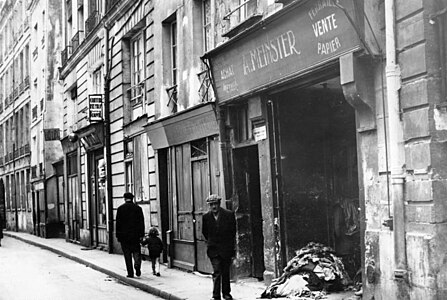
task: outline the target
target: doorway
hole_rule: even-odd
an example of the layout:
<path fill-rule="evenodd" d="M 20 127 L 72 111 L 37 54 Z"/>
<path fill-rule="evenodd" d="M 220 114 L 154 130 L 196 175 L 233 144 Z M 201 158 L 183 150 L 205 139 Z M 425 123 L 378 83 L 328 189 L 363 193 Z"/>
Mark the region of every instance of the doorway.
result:
<path fill-rule="evenodd" d="M 258 147 L 256 145 L 240 148 L 233 149 L 234 167 L 234 174 L 235 198 L 238 199 L 238 206 L 237 213 L 239 214 L 237 227 L 238 233 L 238 254 L 242 257 L 241 262 L 244 262 L 238 270 L 238 275 L 254 277 L 262 279 L 264 270 L 264 253 L 263 249 L 264 245 L 262 222 L 261 195 L 260 186 L 260 178 L 258 152 Z"/>
<path fill-rule="evenodd" d="M 107 249 L 107 222 L 106 195 L 105 172 L 105 162 L 103 156 L 102 150 L 97 150 L 91 154 L 89 167 L 90 183 L 90 202 L 92 237 L 92 247 L 95 247 L 103 249 Z"/>
<path fill-rule="evenodd" d="M 349 274 L 352 278 L 360 266 L 360 231 L 359 196 L 355 111 L 345 100 L 340 84 L 340 79 L 338 77 L 304 88 L 287 90 L 275 97 L 276 118 L 279 125 L 279 142 L 282 185 L 282 224 L 285 235 L 286 258 L 282 260 L 284 264 L 295 256 L 295 251 L 312 242 L 317 242 L 333 248 L 338 256 L 342 259 Z"/>

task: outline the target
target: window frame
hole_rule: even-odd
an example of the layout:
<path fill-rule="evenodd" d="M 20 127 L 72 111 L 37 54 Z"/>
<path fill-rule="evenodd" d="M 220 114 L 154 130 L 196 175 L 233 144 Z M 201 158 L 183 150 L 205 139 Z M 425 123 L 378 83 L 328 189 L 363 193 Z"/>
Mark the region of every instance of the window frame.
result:
<path fill-rule="evenodd" d="M 133 106 L 143 103 L 144 90 L 145 72 L 145 46 L 144 31 L 142 30 L 130 39 L 130 81 L 131 85 L 130 90 L 130 100 Z"/>

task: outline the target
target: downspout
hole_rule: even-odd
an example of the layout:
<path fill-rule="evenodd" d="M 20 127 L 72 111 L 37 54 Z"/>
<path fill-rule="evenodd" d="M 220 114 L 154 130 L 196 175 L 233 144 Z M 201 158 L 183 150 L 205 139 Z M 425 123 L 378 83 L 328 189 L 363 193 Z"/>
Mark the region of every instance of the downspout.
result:
<path fill-rule="evenodd" d="M 387 100 L 389 139 L 389 152 L 392 190 L 391 195 L 393 203 L 393 220 L 394 242 L 394 260 L 395 264 L 394 277 L 396 279 L 407 280 L 407 266 L 406 243 L 404 189 L 405 185 L 404 156 L 403 126 L 401 119 L 399 91 L 400 87 L 401 77 L 400 67 L 396 62 L 396 47 L 395 42 L 396 38 L 395 25 L 395 5 L 394 0 L 385 0 L 385 19 L 386 41 L 386 68 Z"/>
<path fill-rule="evenodd" d="M 104 134 L 105 152 L 106 174 L 107 205 L 108 233 L 108 253 L 113 253 L 113 235 L 114 231 L 113 224 L 113 202 L 111 166 L 111 152 L 110 129 L 110 121 L 109 117 L 110 113 L 110 85 L 111 77 L 110 79 L 111 67 L 109 64 L 109 60 L 112 62 L 111 58 L 109 59 L 109 29 L 106 23 L 104 27 L 105 29 L 105 64 L 104 87 Z M 113 47 L 114 40 L 114 36 L 111 42 Z"/>

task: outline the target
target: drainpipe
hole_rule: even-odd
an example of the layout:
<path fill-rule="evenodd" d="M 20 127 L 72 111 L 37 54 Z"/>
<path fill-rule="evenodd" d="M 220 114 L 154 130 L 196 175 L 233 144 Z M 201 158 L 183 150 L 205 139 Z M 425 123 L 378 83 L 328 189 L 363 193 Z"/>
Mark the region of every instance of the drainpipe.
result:
<path fill-rule="evenodd" d="M 110 129 L 110 85 L 111 77 L 110 79 L 111 66 L 109 66 L 109 60 L 112 61 L 111 56 L 109 57 L 109 28 L 106 23 L 104 26 L 105 32 L 104 38 L 105 40 L 105 61 L 104 90 L 104 135 L 105 151 L 106 173 L 107 206 L 108 231 L 108 253 L 113 253 L 113 236 L 114 232 L 113 221 L 113 202 L 111 166 L 111 152 Z M 112 46 L 114 42 L 114 37 L 112 37 Z"/>
<path fill-rule="evenodd" d="M 403 127 L 401 119 L 399 92 L 401 79 L 400 67 L 396 62 L 396 47 L 395 42 L 396 38 L 395 27 L 395 5 L 394 0 L 385 0 L 385 15 L 386 37 L 386 67 L 387 99 L 388 120 L 391 182 L 392 186 L 393 216 L 394 246 L 395 266 L 394 275 L 395 279 L 407 279 L 406 235 L 405 226 L 405 209 L 404 188 L 405 184 L 404 159 Z"/>

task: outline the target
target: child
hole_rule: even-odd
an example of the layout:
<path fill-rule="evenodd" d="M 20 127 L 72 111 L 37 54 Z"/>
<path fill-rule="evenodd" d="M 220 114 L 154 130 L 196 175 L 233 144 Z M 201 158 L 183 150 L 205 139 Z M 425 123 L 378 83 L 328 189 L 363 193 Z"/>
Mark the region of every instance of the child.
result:
<path fill-rule="evenodd" d="M 142 242 L 142 246 L 147 245 L 149 252 L 149 256 L 151 260 L 152 264 L 153 275 L 160 276 L 159 267 L 160 264 L 159 259 L 164 247 L 163 244 L 162 240 L 158 237 L 159 235 L 157 228 L 153 227 L 149 230 L 149 232 L 148 236 L 146 236 Z"/>

